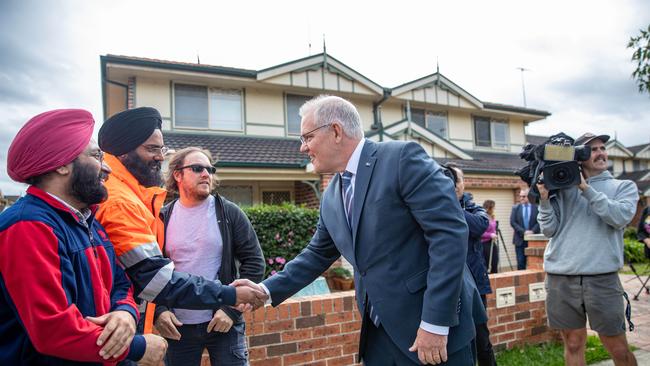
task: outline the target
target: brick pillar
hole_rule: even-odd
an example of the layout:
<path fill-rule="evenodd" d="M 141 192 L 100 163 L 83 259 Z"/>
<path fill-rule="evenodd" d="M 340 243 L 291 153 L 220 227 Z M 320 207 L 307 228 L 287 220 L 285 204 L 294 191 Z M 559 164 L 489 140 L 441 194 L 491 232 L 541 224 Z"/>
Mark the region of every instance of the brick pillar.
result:
<path fill-rule="evenodd" d="M 527 257 L 527 269 L 544 271 L 543 270 L 544 252 L 549 239 L 542 234 L 533 234 L 525 236 L 524 240 L 528 241 L 528 246 L 525 250 L 525 254 Z"/>
<path fill-rule="evenodd" d="M 129 76 L 127 86 L 128 84 L 127 93 L 127 109 L 131 109 L 135 108 L 135 88 L 136 78 L 134 77 L 130 77 Z"/>

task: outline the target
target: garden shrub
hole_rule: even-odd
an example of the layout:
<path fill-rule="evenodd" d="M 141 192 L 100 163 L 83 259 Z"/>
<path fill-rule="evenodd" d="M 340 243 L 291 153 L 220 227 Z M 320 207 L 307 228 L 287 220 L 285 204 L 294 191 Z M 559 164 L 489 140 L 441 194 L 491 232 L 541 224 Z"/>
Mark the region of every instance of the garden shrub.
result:
<path fill-rule="evenodd" d="M 625 260 L 629 262 L 636 263 L 647 261 L 644 254 L 644 244 L 637 241 L 636 238 L 632 240 L 625 237 L 624 242 L 624 248 Z"/>
<path fill-rule="evenodd" d="M 317 209 L 313 209 L 286 203 L 281 205 L 262 205 L 243 208 L 258 236 L 266 262 L 265 278 L 283 269 L 285 263 L 291 260 L 306 247 L 315 231 L 319 213 Z"/>

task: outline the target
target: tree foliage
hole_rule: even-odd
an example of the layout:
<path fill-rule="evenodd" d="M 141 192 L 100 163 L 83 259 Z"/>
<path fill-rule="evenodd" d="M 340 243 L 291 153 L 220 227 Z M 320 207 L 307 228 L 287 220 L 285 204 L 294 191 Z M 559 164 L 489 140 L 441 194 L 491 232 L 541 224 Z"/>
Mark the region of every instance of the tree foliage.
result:
<path fill-rule="evenodd" d="M 631 37 L 628 43 L 627 48 L 633 49 L 632 60 L 637 66 L 636 70 L 632 73 L 632 77 L 636 80 L 639 91 L 641 93 L 645 92 L 650 93 L 650 26 L 649 24 L 646 30 L 641 29 L 639 35 L 635 37 Z"/>

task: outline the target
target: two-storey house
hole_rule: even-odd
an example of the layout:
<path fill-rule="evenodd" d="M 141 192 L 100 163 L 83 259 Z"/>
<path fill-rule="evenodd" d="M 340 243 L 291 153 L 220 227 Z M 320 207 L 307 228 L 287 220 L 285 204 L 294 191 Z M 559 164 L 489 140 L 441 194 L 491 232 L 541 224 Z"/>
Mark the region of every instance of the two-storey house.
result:
<path fill-rule="evenodd" d="M 157 108 L 163 117 L 163 131 L 165 142 L 170 148 L 177 149 L 192 145 L 207 148 L 218 158 L 219 193 L 243 205 L 280 203 L 286 201 L 317 207 L 321 193 L 331 176 L 321 176 L 312 172 L 307 155 L 299 152 L 300 118 L 297 111 L 305 101 L 319 94 L 332 94 L 346 98 L 356 105 L 361 115 L 367 138 L 377 141 L 398 140 L 416 140 L 434 159 L 455 161 L 466 171 L 466 189 L 473 193 L 477 203 L 489 199 L 496 200 L 496 214 L 509 252 L 514 256 L 508 217 L 518 191 L 524 184 L 512 172 L 525 164 L 516 156 L 526 142 L 525 129 L 529 123 L 541 120 L 551 114 L 545 111 L 487 102 L 480 100 L 438 72 L 392 88 L 382 86 L 326 53 L 322 53 L 261 70 L 254 70 L 109 55 L 101 57 L 104 118 L 127 108 L 150 106 Z"/>

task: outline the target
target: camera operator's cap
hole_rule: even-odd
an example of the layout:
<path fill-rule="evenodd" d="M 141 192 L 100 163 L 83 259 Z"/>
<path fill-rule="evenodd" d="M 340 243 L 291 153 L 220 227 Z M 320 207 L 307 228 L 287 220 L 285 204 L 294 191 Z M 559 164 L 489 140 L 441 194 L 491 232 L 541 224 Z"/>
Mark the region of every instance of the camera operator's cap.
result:
<path fill-rule="evenodd" d="M 574 146 L 583 145 L 587 144 L 595 139 L 599 139 L 604 143 L 605 143 L 609 140 L 610 136 L 608 135 L 595 135 L 591 133 L 587 132 L 581 136 L 576 139 L 574 143 Z"/>

